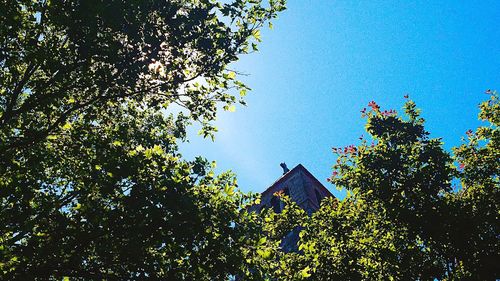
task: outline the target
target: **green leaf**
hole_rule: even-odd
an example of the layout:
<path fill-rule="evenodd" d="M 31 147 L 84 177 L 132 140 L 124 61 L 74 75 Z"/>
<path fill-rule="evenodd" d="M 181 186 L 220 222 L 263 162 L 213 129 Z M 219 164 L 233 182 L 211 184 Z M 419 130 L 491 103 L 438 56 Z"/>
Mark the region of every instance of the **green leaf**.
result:
<path fill-rule="evenodd" d="M 227 195 L 232 196 L 234 193 L 234 187 L 229 185 L 230 184 L 226 184 L 224 190 Z"/>
<path fill-rule="evenodd" d="M 241 89 L 239 93 L 241 97 L 245 97 L 247 94 L 247 90 L 245 89 Z"/>
<path fill-rule="evenodd" d="M 229 71 L 227 74 L 227 78 L 232 80 L 233 79 L 236 77 L 236 73 L 232 71 Z"/>
<path fill-rule="evenodd" d="M 308 266 L 306 267 L 300 271 L 300 277 L 303 279 L 310 277 L 312 275 L 308 272 L 310 271 L 310 267 Z"/>
<path fill-rule="evenodd" d="M 262 250 L 263 249 L 258 249 L 256 253 L 264 259 L 269 259 L 271 256 L 271 251 L 270 249 L 266 249 Z"/>
<path fill-rule="evenodd" d="M 267 239 L 266 237 L 261 237 L 258 242 L 258 245 L 262 245 L 266 243 Z"/>
<path fill-rule="evenodd" d="M 68 130 L 72 128 L 72 124 L 68 122 L 66 123 L 62 126 L 63 131 L 64 130 Z"/>
<path fill-rule="evenodd" d="M 263 41 L 261 39 L 261 34 L 259 29 L 255 29 L 257 30 L 254 30 L 253 35 L 254 38 L 259 42 Z"/>

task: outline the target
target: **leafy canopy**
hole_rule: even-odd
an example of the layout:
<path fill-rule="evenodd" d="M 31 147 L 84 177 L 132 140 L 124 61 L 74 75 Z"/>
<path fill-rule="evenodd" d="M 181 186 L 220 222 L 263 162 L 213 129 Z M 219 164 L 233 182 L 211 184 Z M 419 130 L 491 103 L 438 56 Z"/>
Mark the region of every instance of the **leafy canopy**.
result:
<path fill-rule="evenodd" d="M 200 157 L 192 161 L 185 161 L 178 152 L 177 142 L 186 140 L 186 125 L 199 121 L 207 137 L 216 131 L 211 121 L 215 120 L 218 106 L 231 111 L 235 102 L 245 103 L 242 99 L 248 87 L 237 80 L 236 73 L 227 67 L 241 55 L 253 51 L 260 40 L 259 28 L 284 9 L 284 2 L 271 0 L 267 3 L 252 0 L 218 1 L 155 0 L 127 1 L 108 0 L 76 1 L 0 1 L 0 143 L 0 273 L 3 279 L 116 279 L 223 280 L 247 270 L 248 249 L 255 248 L 261 236 L 255 215 L 240 211 L 255 199 L 238 191 L 236 179 L 230 172 L 215 176 L 212 164 Z"/>
<path fill-rule="evenodd" d="M 269 278 L 280 280 L 458 280 L 466 279 L 491 280 L 499 277 L 499 211 L 500 133 L 499 129 L 500 113 L 499 97 L 496 92 L 487 91 L 491 98 L 481 104 L 479 117 L 487 123 L 473 131 L 468 131 L 465 143 L 454 149 L 454 156 L 444 150 L 440 139 L 430 137 L 424 126 L 424 120 L 413 101 L 409 100 L 404 105 L 404 116 L 400 116 L 395 110 L 384 111 L 373 101 L 368 104 L 370 110 L 362 109 L 362 116 L 367 119 L 366 130 L 372 138 L 362 140 L 360 144 L 332 150 L 338 157 L 330 180 L 338 188 L 347 188 L 347 197 L 341 201 L 334 198 L 324 199 L 319 210 L 309 217 L 295 204 L 288 202 L 282 214 L 265 213 L 264 228 L 271 239 L 268 243 L 272 256 L 277 257 L 261 264 L 261 271 L 267 272 Z M 279 250 L 279 243 L 286 233 L 297 226 L 301 228 L 298 253 L 285 253 Z M 285 223 L 289 217 L 294 217 L 295 224 Z"/>

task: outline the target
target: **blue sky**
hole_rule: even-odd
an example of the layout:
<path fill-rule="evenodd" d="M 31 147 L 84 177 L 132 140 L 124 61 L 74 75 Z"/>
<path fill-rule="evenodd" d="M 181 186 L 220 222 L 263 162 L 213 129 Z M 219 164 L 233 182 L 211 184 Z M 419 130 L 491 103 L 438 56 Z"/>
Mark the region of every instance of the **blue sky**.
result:
<path fill-rule="evenodd" d="M 190 143 L 181 146 L 181 151 L 188 160 L 200 155 L 218 162 L 218 171 L 231 170 L 237 173 L 239 186 L 244 191 L 261 192 L 282 175 L 279 163 L 285 161 L 290 168 L 301 163 L 339 198 L 344 195 L 326 182 L 335 158 L 330 148 L 357 143 L 360 135 L 364 133 L 364 122 L 359 111 L 373 99 L 384 109 L 400 109 L 404 102 L 403 96 L 408 93 L 421 109 L 428 129 L 434 137 L 442 137 L 447 149 L 459 144 L 466 130 L 479 126 L 477 105 L 488 96 L 483 93 L 487 89 L 500 89 L 500 1 L 430 1 L 329 1 L 289 0 L 287 9 L 274 23 L 274 30 L 262 30 L 263 42 L 258 53 L 245 55 L 233 68 L 250 75 L 241 78 L 253 89 L 247 97 L 248 107 L 238 107 L 236 112 L 221 112 L 216 123 L 219 129 L 214 143 L 191 133 Z"/>

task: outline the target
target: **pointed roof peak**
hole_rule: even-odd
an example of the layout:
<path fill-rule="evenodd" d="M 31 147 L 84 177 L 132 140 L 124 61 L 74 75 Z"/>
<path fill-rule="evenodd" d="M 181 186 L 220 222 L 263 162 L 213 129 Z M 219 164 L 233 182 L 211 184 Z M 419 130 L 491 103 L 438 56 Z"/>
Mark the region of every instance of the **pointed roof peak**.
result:
<path fill-rule="evenodd" d="M 331 196 L 333 196 L 329 190 L 315 177 L 301 164 L 300 163 L 291 169 L 286 169 L 289 171 L 284 171 L 283 175 L 277 179 L 274 183 L 261 193 L 263 194 L 263 195 L 271 191 L 274 187 L 287 179 L 293 175 L 300 171 L 302 171 L 310 178 L 319 186 L 323 189 Z M 283 164 L 285 163 L 282 163 L 279 165 Z M 286 168 L 286 163 L 285 166 Z"/>

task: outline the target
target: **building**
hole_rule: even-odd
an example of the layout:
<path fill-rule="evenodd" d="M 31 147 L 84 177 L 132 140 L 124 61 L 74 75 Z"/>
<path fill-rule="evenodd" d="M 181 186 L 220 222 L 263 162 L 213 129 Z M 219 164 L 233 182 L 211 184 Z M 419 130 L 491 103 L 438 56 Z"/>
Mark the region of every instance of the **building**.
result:
<path fill-rule="evenodd" d="M 283 170 L 283 175 L 277 180 L 261 194 L 261 204 L 253 206 L 248 210 L 260 212 L 263 208 L 272 208 L 276 212 L 280 212 L 284 208 L 283 203 L 278 197 L 274 195 L 277 192 L 282 192 L 288 196 L 310 215 L 319 208 L 320 202 L 323 198 L 333 196 L 304 166 L 300 164 L 290 170 L 286 166 L 286 164 L 280 163 Z M 301 229 L 295 229 L 284 238 L 281 246 L 284 251 L 297 251 L 298 234 Z"/>

